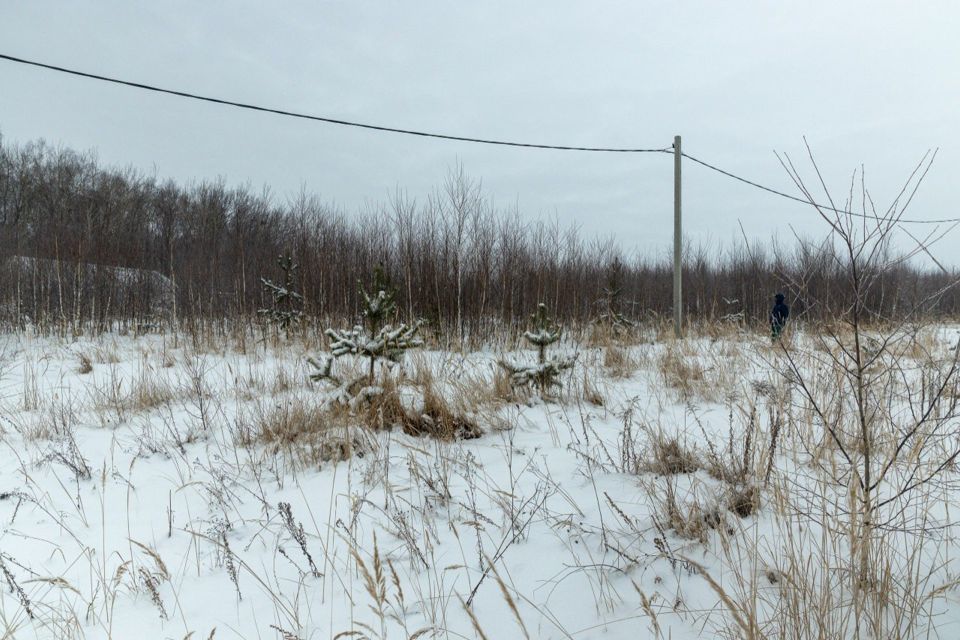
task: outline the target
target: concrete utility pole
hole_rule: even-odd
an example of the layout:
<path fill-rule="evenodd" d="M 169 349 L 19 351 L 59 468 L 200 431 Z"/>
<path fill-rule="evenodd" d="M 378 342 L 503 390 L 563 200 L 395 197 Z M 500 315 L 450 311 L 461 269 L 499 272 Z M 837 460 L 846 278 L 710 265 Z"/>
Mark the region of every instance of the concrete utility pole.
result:
<path fill-rule="evenodd" d="M 674 139 L 673 147 L 674 151 L 674 258 L 673 291 L 674 328 L 676 338 L 681 338 L 683 325 L 682 310 L 682 239 L 681 206 L 681 138 L 678 134 Z"/>

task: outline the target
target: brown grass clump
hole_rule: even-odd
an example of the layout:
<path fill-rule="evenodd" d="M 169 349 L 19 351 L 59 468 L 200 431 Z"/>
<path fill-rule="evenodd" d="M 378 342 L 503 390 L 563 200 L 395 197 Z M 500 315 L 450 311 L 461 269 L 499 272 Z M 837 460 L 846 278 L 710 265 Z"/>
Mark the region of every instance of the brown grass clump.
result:
<path fill-rule="evenodd" d="M 385 375 L 381 378 L 379 387 L 371 388 L 371 393 L 355 404 L 354 408 L 363 425 L 372 430 L 382 430 L 400 427 L 406 434 L 414 436 L 428 436 L 443 440 L 468 439 L 479 437 L 483 432 L 476 423 L 468 417 L 462 409 L 453 406 L 435 388 L 432 381 L 425 380 L 426 385 L 422 390 L 422 404 L 417 408 L 410 408 L 404 403 L 398 386 L 391 376 Z"/>
<path fill-rule="evenodd" d="M 587 402 L 595 406 L 600 407 L 605 406 L 605 398 L 598 388 L 589 371 L 585 369 L 584 371 L 582 389 L 582 399 Z"/>
<path fill-rule="evenodd" d="M 43 397 L 35 411 L 27 412 L 12 412 L 3 416 L 6 422 L 26 440 L 42 440 L 63 438 L 71 435 L 79 418 L 79 406 L 71 395 L 56 396 L 48 397 Z"/>
<path fill-rule="evenodd" d="M 935 354 L 945 352 L 944 346 L 939 339 L 935 330 L 928 328 L 918 328 L 913 334 L 910 339 L 904 341 L 902 351 L 905 356 L 921 362 L 928 360 Z"/>
<path fill-rule="evenodd" d="M 332 425 L 331 415 L 317 406 L 294 399 L 274 405 L 265 410 L 259 408 L 254 417 L 253 426 L 254 440 L 264 443 L 283 445 L 289 445 L 313 438 L 318 434 L 328 430 Z"/>
<path fill-rule="evenodd" d="M 517 389 L 511 383 L 510 374 L 505 370 L 501 368 L 497 368 L 493 375 L 493 396 L 502 402 L 507 403 L 516 403 L 519 399 L 519 394 Z"/>
<path fill-rule="evenodd" d="M 719 342 L 720 348 L 691 341 L 674 341 L 666 344 L 653 363 L 660 374 L 665 386 L 675 391 L 680 400 L 687 402 L 694 400 L 702 400 L 708 402 L 718 402 L 727 397 L 735 389 L 744 366 L 750 365 L 744 359 L 743 350 L 726 342 Z"/>
<path fill-rule="evenodd" d="M 180 397 L 181 393 L 166 381 L 146 373 L 134 381 L 126 400 L 126 408 L 136 413 L 163 406 Z"/>
<path fill-rule="evenodd" d="M 466 416 L 465 412 L 461 409 L 454 409 L 442 394 L 437 393 L 433 386 L 429 386 L 424 389 L 423 396 L 423 408 L 419 417 L 413 424 L 405 426 L 405 431 L 413 435 L 427 435 L 443 439 L 471 439 L 479 437 L 483 433 L 478 425 Z"/>
<path fill-rule="evenodd" d="M 101 383 L 95 382 L 87 388 L 96 410 L 108 412 L 119 422 L 126 420 L 129 414 L 136 414 L 159 408 L 190 393 L 186 386 L 177 386 L 168 381 L 166 377 L 156 375 L 150 366 L 143 364 L 135 376 L 130 379 L 128 383 L 120 376 L 115 367 L 110 366 L 108 378 Z"/>
<path fill-rule="evenodd" d="M 439 360 L 429 358 L 420 353 L 408 354 L 407 362 L 411 365 L 408 381 L 414 386 L 425 391 L 435 387 L 439 382 L 443 389 L 442 397 L 453 399 L 459 413 L 468 413 L 492 406 L 499 406 L 505 401 L 502 395 L 510 392 L 509 379 L 500 379 L 497 375 L 503 373 L 499 367 L 463 367 L 464 357 L 456 353 Z"/>
<path fill-rule="evenodd" d="M 364 436 L 363 431 L 351 427 L 338 412 L 325 409 L 318 404 L 304 401 L 296 397 L 286 399 L 279 403 L 272 403 L 269 407 L 257 406 L 249 422 L 242 424 L 238 434 L 238 443 L 245 446 L 256 444 L 266 445 L 273 454 L 284 453 L 301 462 L 313 466 L 328 462 L 335 462 L 362 455 L 373 447 L 369 438 Z"/>
<path fill-rule="evenodd" d="M 636 343 L 640 332 L 635 324 L 603 322 L 594 322 L 589 325 L 584 342 L 586 346 L 595 347 L 608 347 L 616 345 L 627 345 Z"/>
<path fill-rule="evenodd" d="M 118 345 L 114 339 L 112 342 L 108 343 L 105 341 L 96 345 L 94 348 L 93 360 L 97 363 L 104 364 L 118 364 L 122 360 L 118 352 Z"/>
<path fill-rule="evenodd" d="M 382 375 L 377 386 L 369 386 L 360 388 L 349 407 L 341 405 L 338 410 L 348 412 L 352 410 L 363 426 L 375 431 L 382 430 L 388 430 L 396 426 L 402 426 L 407 416 L 407 410 L 402 401 L 396 384 L 390 376 Z"/>
<path fill-rule="evenodd" d="M 93 371 L 93 367 L 90 358 L 84 353 L 79 353 L 79 365 L 77 370 L 79 374 L 84 375 L 89 373 Z"/>
<path fill-rule="evenodd" d="M 591 347 L 603 347 L 608 346 L 614 342 L 614 336 L 610 326 L 606 323 L 591 323 L 586 332 L 585 345 Z"/>
<path fill-rule="evenodd" d="M 677 345 L 668 345 L 666 349 L 658 361 L 658 368 L 662 378 L 667 387 L 677 390 L 683 398 L 689 398 L 697 395 L 706 385 L 706 375 L 703 365 L 698 360 L 686 357 Z"/>
<path fill-rule="evenodd" d="M 669 437 L 663 434 L 657 434 L 650 437 L 650 456 L 647 469 L 651 472 L 661 475 L 670 475 L 694 473 L 701 468 L 700 460 L 696 453 L 682 445 L 676 437 Z"/>
<path fill-rule="evenodd" d="M 745 518 L 757 512 L 760 507 L 760 490 L 756 485 L 748 484 L 744 486 L 732 487 L 727 502 L 727 506 L 729 510 L 741 518 Z"/>
<path fill-rule="evenodd" d="M 653 509 L 653 518 L 657 528 L 673 530 L 679 537 L 706 543 L 708 534 L 712 530 L 718 530 L 725 527 L 725 518 L 718 508 L 705 506 L 696 495 L 693 486 L 684 500 L 678 499 L 674 478 L 667 478 L 663 484 L 653 483 L 647 486 L 647 491 L 650 496 Z"/>
<path fill-rule="evenodd" d="M 603 364 L 610 376 L 614 378 L 630 378 L 640 365 L 627 348 L 611 345 L 605 349 Z"/>

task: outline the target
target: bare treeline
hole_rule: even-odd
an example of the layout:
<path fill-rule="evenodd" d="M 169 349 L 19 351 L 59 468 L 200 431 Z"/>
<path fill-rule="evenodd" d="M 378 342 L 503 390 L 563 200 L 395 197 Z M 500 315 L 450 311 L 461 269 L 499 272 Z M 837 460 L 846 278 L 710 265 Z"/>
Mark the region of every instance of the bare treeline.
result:
<path fill-rule="evenodd" d="M 566 322 L 586 322 L 598 315 L 605 288 L 621 287 L 620 311 L 633 319 L 654 319 L 670 314 L 672 264 L 668 255 L 626 255 L 613 239 L 595 239 L 550 222 L 525 220 L 517 210 L 498 210 L 459 167 L 431 195 L 418 201 L 399 191 L 389 201 L 349 215 L 305 193 L 280 204 L 267 191 L 226 187 L 222 181 L 184 185 L 158 180 L 135 170 L 102 167 L 94 156 L 38 143 L 5 146 L 0 140 L 0 307 L 4 323 L 103 327 L 175 319 L 180 323 L 232 320 L 255 321 L 257 310 L 271 303 L 259 278 L 279 279 L 278 256 L 289 255 L 300 265 L 296 278 L 307 317 L 353 319 L 360 308 L 356 283 L 369 281 L 374 267 L 381 265 L 397 288 L 399 307 L 404 316 L 425 318 L 450 337 L 485 337 L 494 327 L 521 325 L 541 301 Z M 743 244 L 720 250 L 690 249 L 684 259 L 684 293 L 689 319 L 741 318 L 747 322 L 765 319 L 775 290 L 816 290 L 820 301 L 845 291 L 832 247 L 797 243 L 788 248 L 771 243 L 759 248 Z M 878 318 L 894 315 L 953 279 L 948 274 L 928 272 L 905 263 L 890 270 L 871 294 L 869 307 Z M 949 291 L 930 312 L 957 314 L 960 299 Z M 815 319 L 819 310 L 792 299 L 798 313 Z"/>

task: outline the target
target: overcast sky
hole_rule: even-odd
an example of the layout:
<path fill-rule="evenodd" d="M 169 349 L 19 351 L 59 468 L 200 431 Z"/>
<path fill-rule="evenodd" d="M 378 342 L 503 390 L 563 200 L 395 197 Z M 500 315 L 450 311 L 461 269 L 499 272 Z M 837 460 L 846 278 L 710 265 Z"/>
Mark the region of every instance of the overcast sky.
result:
<path fill-rule="evenodd" d="M 0 53 L 175 89 L 342 119 L 450 134 L 563 145 L 668 147 L 679 133 L 686 152 L 772 187 L 796 193 L 772 150 L 803 158 L 806 135 L 832 188 L 844 193 L 853 169 L 865 163 L 868 186 L 879 205 L 888 203 L 927 148 L 940 147 L 939 155 L 908 216 L 919 218 L 960 218 L 960 2 L 559 2 L 346 1 L 342 2 L 175 2 L 6 0 L 0 7 Z M 229 184 L 269 185 L 279 200 L 305 188 L 349 211 L 358 211 L 366 201 L 385 200 L 398 186 L 421 199 L 459 162 L 503 208 L 517 204 L 524 218 L 553 217 L 602 236 L 615 235 L 627 250 L 666 252 L 672 237 L 672 158 L 664 154 L 593 154 L 491 147 L 373 132 L 255 113 L 135 90 L 0 61 L 0 130 L 7 144 L 41 138 L 80 150 L 95 149 L 104 164 L 132 166 L 185 182 L 222 176 Z M 826 228 L 808 207 L 761 192 L 687 162 L 684 168 L 684 227 L 691 239 L 714 244 L 734 242 L 742 226 L 752 238 L 791 238 L 791 226 L 803 235 L 825 235 Z M 947 263 L 960 265 L 960 228 L 935 251 Z"/>

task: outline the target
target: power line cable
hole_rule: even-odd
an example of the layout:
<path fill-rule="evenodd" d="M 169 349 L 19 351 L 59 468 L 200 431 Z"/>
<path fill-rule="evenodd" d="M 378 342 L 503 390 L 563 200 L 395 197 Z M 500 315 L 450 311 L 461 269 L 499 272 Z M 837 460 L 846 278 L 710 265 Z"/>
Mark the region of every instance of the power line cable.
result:
<path fill-rule="evenodd" d="M 355 122 L 267 107 L 158 87 L 153 85 L 125 80 L 76 70 L 0 53 L 0 59 L 90 79 L 206 102 L 266 113 L 364 129 L 463 142 L 514 147 L 569 151 L 620 153 L 672 153 L 672 146 L 663 148 L 627 148 L 537 144 L 450 135 Z M 763 185 L 732 173 L 682 151 L 682 156 L 705 167 L 748 185 L 797 202 L 842 214 L 871 219 L 879 219 L 878 217 L 819 204 Z M 960 222 L 960 217 L 935 220 L 901 219 L 897 222 L 916 224 L 939 224 Z"/>
<path fill-rule="evenodd" d="M 682 156 L 692 161 L 719 173 L 751 186 L 788 199 L 825 210 L 851 216 L 872 219 L 884 219 L 877 216 L 840 209 L 816 203 L 809 200 L 788 194 L 747 179 L 737 175 L 681 151 Z M 943 224 L 960 222 L 960 218 L 948 218 L 946 219 L 898 219 L 899 223 L 924 224 Z"/>
<path fill-rule="evenodd" d="M 449 135 L 362 123 L 284 110 L 195 94 L 81 71 L 12 56 L 0 53 L 0 59 L 55 71 L 86 78 L 207 102 L 278 115 L 365 129 L 424 137 L 491 145 L 569 151 L 621 153 L 669 153 L 671 148 L 622 148 L 554 145 L 518 142 Z"/>

